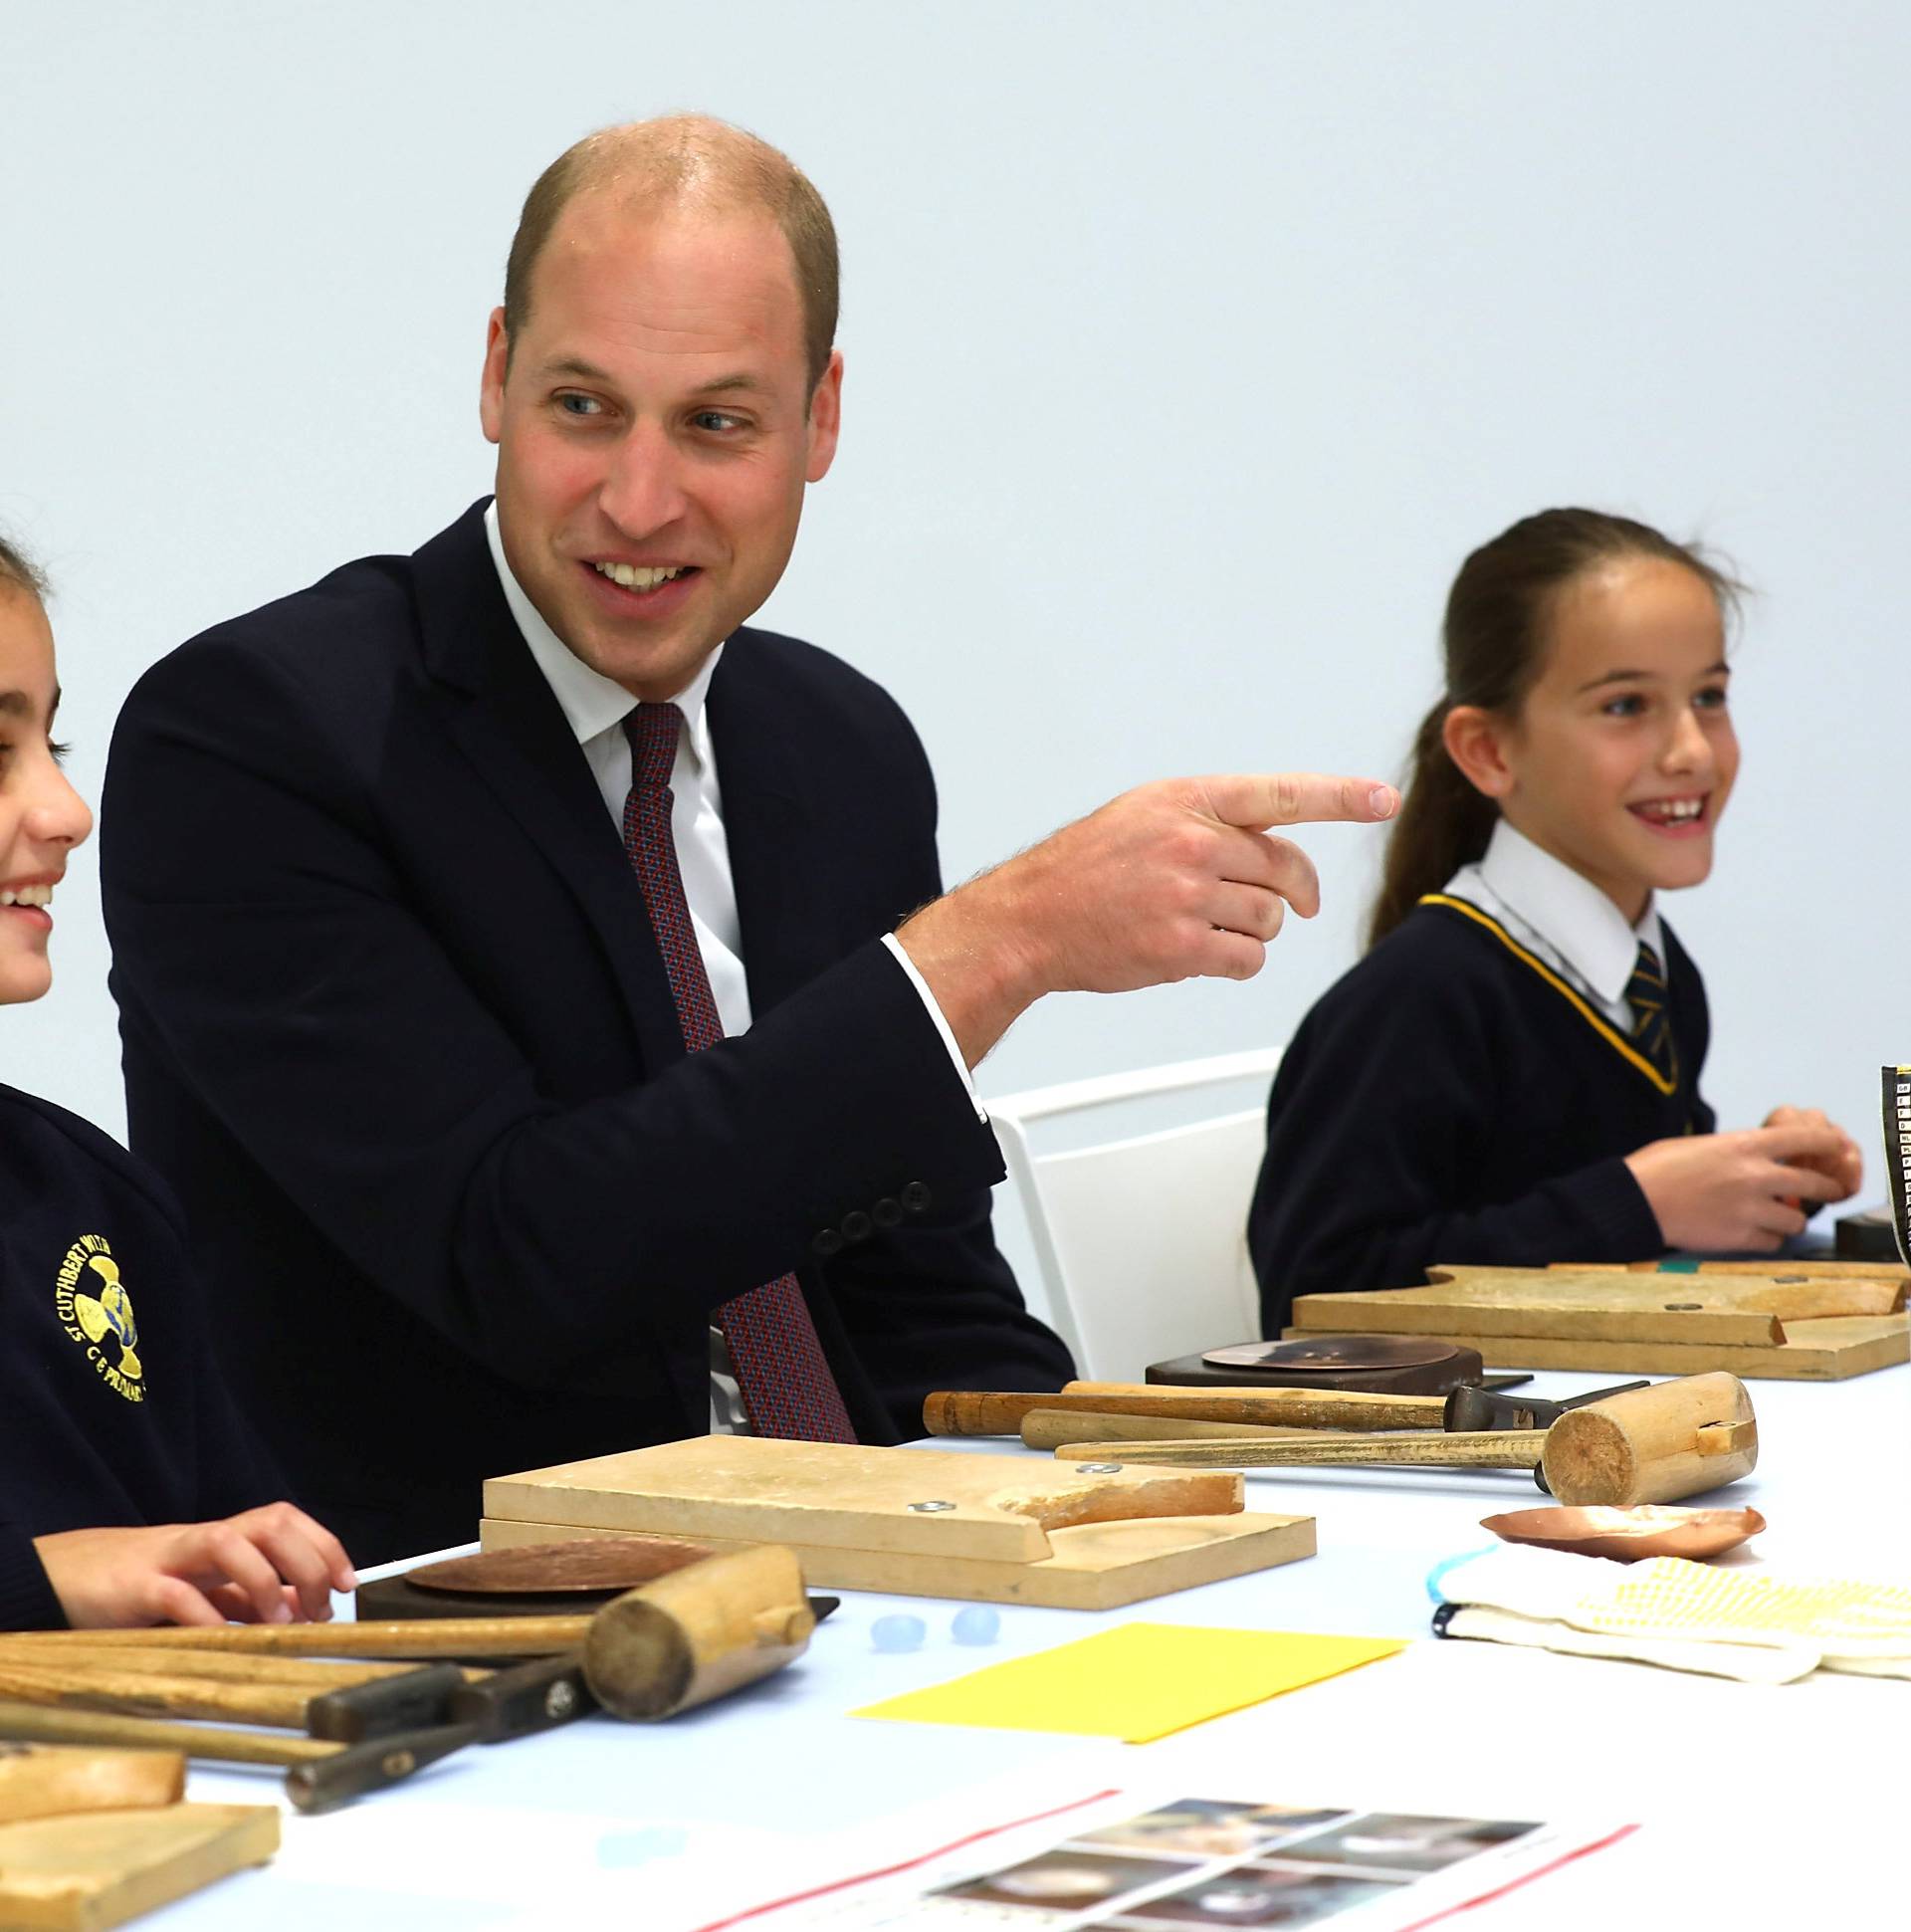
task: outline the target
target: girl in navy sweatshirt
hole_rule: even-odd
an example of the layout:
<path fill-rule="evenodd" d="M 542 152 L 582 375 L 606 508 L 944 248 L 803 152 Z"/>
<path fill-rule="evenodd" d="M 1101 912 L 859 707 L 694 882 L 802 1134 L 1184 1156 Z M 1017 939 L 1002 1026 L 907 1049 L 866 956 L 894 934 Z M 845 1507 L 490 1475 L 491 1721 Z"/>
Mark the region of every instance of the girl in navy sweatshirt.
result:
<path fill-rule="evenodd" d="M 1758 1129 L 1720 1134 L 1697 1086 L 1709 1035 L 1699 972 L 1657 911 L 1657 893 L 1702 882 L 1740 758 L 1727 702 L 1725 620 L 1736 586 L 1702 554 L 1630 520 L 1584 510 L 1552 510 L 1520 522 L 1468 557 L 1450 591 L 1444 626 L 1446 691 L 1421 723 L 1364 958 L 1311 1010 L 1286 1053 L 1270 1099 L 1268 1148 L 1248 1222 L 1267 1334 L 1278 1335 L 1298 1294 L 1415 1285 L 1435 1261 L 1522 1266 L 1631 1261 L 1678 1249 L 1770 1252 L 1804 1228 L 1807 1210 L 1855 1191 L 1862 1164 L 1853 1142 L 1818 1112 L 1781 1107 Z"/>
<path fill-rule="evenodd" d="M 283 1487 L 216 1375 L 205 1317 L 185 1254 L 180 1211 L 161 1183 L 106 1135 L 51 1103 L 0 1086 L 0 1628 L 324 1618 L 331 1590 L 356 1587 L 344 1550 L 319 1524 L 278 1497 Z M 0 540 L 0 1004 L 36 1000 L 49 986 L 50 902 L 72 852 L 91 832 L 91 812 L 64 776 L 50 734 L 59 693 L 40 580 L 17 550 Z"/>

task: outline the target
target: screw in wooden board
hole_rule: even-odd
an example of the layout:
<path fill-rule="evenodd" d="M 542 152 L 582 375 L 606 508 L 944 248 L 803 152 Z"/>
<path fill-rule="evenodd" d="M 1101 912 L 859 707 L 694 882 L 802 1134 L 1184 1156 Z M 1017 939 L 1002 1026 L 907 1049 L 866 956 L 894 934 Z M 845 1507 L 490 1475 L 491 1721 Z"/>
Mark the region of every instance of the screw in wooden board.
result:
<path fill-rule="evenodd" d="M 1083 1462 L 1076 1465 L 1078 1473 L 1097 1474 L 1109 1474 L 1122 1472 L 1124 1466 L 1118 1462 Z"/>
<path fill-rule="evenodd" d="M 954 1509 L 957 1506 L 952 1501 L 941 1499 L 932 1499 L 909 1504 L 909 1510 L 916 1513 L 935 1513 L 946 1512 Z"/>

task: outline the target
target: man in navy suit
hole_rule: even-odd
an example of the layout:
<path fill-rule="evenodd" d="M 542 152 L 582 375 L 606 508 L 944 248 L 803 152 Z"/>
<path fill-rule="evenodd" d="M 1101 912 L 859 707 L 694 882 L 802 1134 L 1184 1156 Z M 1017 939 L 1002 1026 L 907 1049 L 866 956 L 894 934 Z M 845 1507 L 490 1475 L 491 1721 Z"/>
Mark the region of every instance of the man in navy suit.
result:
<path fill-rule="evenodd" d="M 745 627 L 787 563 L 806 488 L 829 470 L 840 424 L 834 236 L 820 198 L 780 153 L 722 123 L 686 117 L 597 134 L 554 162 L 528 199 L 484 364 L 482 424 L 499 451 L 496 493 L 411 556 L 370 557 L 187 643 L 144 677 L 120 718 L 106 788 L 104 869 L 133 1144 L 180 1188 L 205 1254 L 227 1366 L 305 1499 L 365 1563 L 470 1537 L 484 1476 L 728 1426 L 879 1442 L 918 1432 L 922 1395 L 939 1386 L 1053 1388 L 1070 1372 L 1060 1343 L 1026 1314 L 990 1234 L 986 1191 L 1002 1170 L 968 1070 L 1043 992 L 1255 971 L 1287 905 L 1314 910 L 1312 866 L 1266 827 L 1307 817 L 1384 817 L 1392 794 L 1364 780 L 1233 778 L 1146 785 L 955 893 L 939 897 L 933 780 L 914 731 L 880 687 L 812 646 Z"/>

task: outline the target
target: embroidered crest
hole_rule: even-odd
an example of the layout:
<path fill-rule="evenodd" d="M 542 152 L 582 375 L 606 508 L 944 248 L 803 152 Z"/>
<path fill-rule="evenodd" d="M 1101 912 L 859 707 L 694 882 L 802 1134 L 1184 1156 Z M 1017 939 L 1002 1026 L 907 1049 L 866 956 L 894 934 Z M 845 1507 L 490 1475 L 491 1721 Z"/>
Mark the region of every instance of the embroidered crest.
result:
<path fill-rule="evenodd" d="M 147 1391 L 137 1350 L 138 1333 L 132 1305 L 107 1241 L 99 1234 L 82 1235 L 68 1250 L 56 1279 L 55 1310 L 62 1327 L 75 1344 L 84 1348 L 87 1358 L 106 1385 L 128 1401 L 143 1402 Z"/>

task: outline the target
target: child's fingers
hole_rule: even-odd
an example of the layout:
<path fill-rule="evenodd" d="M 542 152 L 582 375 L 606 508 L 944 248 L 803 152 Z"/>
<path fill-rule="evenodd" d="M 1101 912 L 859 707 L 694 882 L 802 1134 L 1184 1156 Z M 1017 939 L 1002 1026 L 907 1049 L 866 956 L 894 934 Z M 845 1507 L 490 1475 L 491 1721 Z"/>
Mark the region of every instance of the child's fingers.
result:
<path fill-rule="evenodd" d="M 1765 1188 L 1777 1200 L 1826 1202 L 1845 1198 L 1849 1191 L 1840 1176 L 1816 1165 L 1795 1162 L 1773 1164 L 1765 1177 Z"/>

